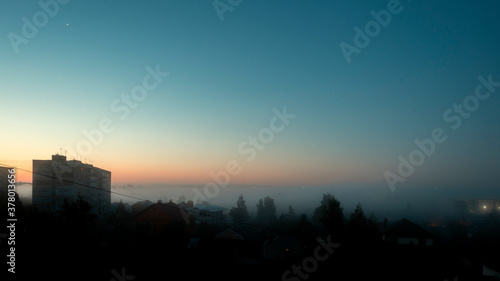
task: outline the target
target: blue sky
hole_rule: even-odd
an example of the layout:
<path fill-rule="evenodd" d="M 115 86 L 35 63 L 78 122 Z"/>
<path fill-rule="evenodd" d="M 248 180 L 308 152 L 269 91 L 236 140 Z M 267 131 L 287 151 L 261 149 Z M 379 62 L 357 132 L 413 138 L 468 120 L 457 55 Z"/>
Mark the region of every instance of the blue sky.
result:
<path fill-rule="evenodd" d="M 249 136 L 256 134 L 269 123 L 273 108 L 284 108 L 297 116 L 253 162 L 247 163 L 241 175 L 235 178 L 235 183 L 252 184 L 332 184 L 346 182 L 385 182 L 383 171 L 396 169 L 399 155 L 407 156 L 415 148 L 414 139 L 428 138 L 435 127 L 443 127 L 450 137 L 407 181 L 415 184 L 438 185 L 480 185 L 498 186 L 500 120 L 498 91 L 480 105 L 456 132 L 442 118 L 444 111 L 471 94 L 479 83 L 477 77 L 492 74 L 495 81 L 500 81 L 500 53 L 498 1 L 483 1 L 479 4 L 466 1 L 401 1 L 402 11 L 391 17 L 391 22 L 348 64 L 339 46 L 342 41 L 353 45 L 356 25 L 362 29 L 372 18 L 369 11 L 385 9 L 390 1 L 352 1 L 348 3 L 326 1 L 244 1 L 220 19 L 211 1 L 71 1 L 60 8 L 27 44 L 21 44 L 16 55 L 8 38 L 9 31 L 21 35 L 22 16 L 30 20 L 40 8 L 36 1 L 20 1 L 5 0 L 1 4 L 0 82 L 1 110 L 6 121 L 2 135 L 4 162 L 26 160 L 28 170 L 32 158 L 46 159 L 60 147 L 75 146 L 82 137 L 82 130 L 95 128 L 102 118 L 111 118 L 117 126 L 89 156 L 99 165 L 112 170 L 116 181 L 205 182 L 211 170 L 221 169 L 228 160 L 235 159 L 244 163 L 245 157 L 238 154 L 236 147 Z M 145 66 L 157 66 L 171 74 L 122 122 L 110 108 L 112 102 L 139 84 L 146 73 Z M 130 173 L 138 163 L 145 169 Z M 178 174 L 169 174 L 174 166 Z"/>

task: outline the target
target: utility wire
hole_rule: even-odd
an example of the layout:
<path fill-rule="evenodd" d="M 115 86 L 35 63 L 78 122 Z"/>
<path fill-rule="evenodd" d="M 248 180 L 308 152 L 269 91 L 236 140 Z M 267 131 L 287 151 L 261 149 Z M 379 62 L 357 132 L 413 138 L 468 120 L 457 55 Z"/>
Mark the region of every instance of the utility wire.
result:
<path fill-rule="evenodd" d="M 122 196 L 143 201 L 149 201 L 153 202 L 154 201 L 138 197 L 128 195 L 112 191 L 90 186 L 88 185 L 54 177 L 50 175 L 38 173 L 28 170 L 4 164 L 5 163 L 0 163 L 0 167 L 9 168 L 14 168 L 14 169 L 30 173 L 36 175 L 47 177 L 53 179 L 59 180 L 64 182 L 89 188 Z M 262 229 L 269 228 L 267 227 L 253 224 L 244 222 L 233 221 L 234 225 L 235 224 L 254 227 Z M 183 211 L 187 213 L 188 212 L 179 206 L 175 206 L 164 204 L 161 205 L 165 206 Z M 211 217 L 223 220 L 224 218 L 218 216 L 207 214 L 202 215 L 204 216 Z"/>
<path fill-rule="evenodd" d="M 12 167 L 2 163 L 0 163 L 0 167 L 10 168 L 14 168 L 14 169 L 26 172 L 36 175 L 43 176 L 48 178 L 57 180 L 68 183 L 85 187 L 105 192 L 107 192 L 118 195 L 134 199 L 141 200 L 148 200 L 146 199 L 145 199 L 115 192 L 110 190 L 107 190 L 80 183 L 75 182 L 51 176 L 51 175 L 44 174 L 38 173 L 24 169 L 19 168 L 15 167 Z"/>

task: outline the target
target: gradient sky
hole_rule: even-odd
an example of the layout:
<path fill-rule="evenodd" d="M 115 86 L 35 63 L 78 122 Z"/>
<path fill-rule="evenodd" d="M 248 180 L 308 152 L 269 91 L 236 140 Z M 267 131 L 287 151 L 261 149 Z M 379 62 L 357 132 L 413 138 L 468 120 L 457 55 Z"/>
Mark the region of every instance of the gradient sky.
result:
<path fill-rule="evenodd" d="M 428 138 L 434 128 L 442 127 L 449 137 L 403 184 L 498 187 L 500 180 L 500 110 L 500 87 L 455 131 L 443 119 L 443 112 L 473 93 L 479 82 L 477 77 L 492 74 L 494 81 L 500 81 L 499 1 L 401 1 L 402 12 L 392 16 L 390 23 L 348 64 L 339 46 L 342 41 L 353 45 L 356 25 L 362 29 L 372 18 L 369 11 L 387 9 L 387 1 L 244 1 L 220 19 L 211 1 L 73 1 L 61 6 L 57 14 L 15 53 L 7 35 L 11 32 L 21 36 L 24 16 L 30 20 L 41 8 L 36 1 L 3 0 L 0 4 L 0 99 L 1 124 L 0 135 L 0 162 L 30 170 L 33 159 L 48 159 L 61 148 L 75 147 L 84 137 L 82 131 L 95 129 L 103 118 L 111 119 L 115 128 L 88 156 L 95 165 L 111 171 L 114 183 L 186 183 L 203 184 L 210 181 L 209 172 L 223 169 L 228 161 L 235 160 L 242 166 L 242 173 L 231 178 L 231 184 L 268 185 L 323 185 L 343 183 L 385 183 L 385 170 L 396 172 L 399 154 L 407 157 L 416 147 L 413 140 Z M 111 108 L 112 102 L 142 83 L 147 65 L 171 73 L 123 121 Z M 275 108 L 285 108 L 297 117 L 249 162 L 237 150 L 238 145 L 268 126 Z M 20 180 L 31 181 L 31 174 L 21 173 Z"/>

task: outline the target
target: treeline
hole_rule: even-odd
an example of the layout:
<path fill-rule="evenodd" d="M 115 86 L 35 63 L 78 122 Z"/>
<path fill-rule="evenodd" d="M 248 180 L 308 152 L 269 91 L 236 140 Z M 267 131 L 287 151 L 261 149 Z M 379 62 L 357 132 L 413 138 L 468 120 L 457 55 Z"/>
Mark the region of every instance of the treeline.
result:
<path fill-rule="evenodd" d="M 381 234 L 378 227 L 379 223 L 373 214 L 367 215 L 363 209 L 361 203 L 358 203 L 355 209 L 349 214 L 344 214 L 344 209 L 339 201 L 332 195 L 328 193 L 324 194 L 318 206 L 316 207 L 312 218 L 308 218 L 306 214 L 297 215 L 290 204 L 287 213 L 282 213 L 278 216 L 274 200 L 268 196 L 259 200 L 256 205 L 257 209 L 255 216 L 250 215 L 246 202 L 242 194 L 239 196 L 235 206 L 230 209 L 229 215 L 235 223 L 247 223 L 259 225 L 269 230 L 301 238 L 311 238 L 320 235 L 331 235 L 336 241 L 348 241 L 355 240 L 362 243 L 371 243 L 381 240 Z"/>

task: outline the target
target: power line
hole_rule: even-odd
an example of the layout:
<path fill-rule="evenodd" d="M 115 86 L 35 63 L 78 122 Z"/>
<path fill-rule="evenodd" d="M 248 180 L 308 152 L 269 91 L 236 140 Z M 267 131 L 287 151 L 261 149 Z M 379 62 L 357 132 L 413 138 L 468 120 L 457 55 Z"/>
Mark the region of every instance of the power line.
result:
<path fill-rule="evenodd" d="M 36 173 L 32 171 L 4 164 L 5 163 L 0 163 L 0 167 L 11 168 L 22 171 L 30 173 L 36 175 L 47 177 L 53 179 L 59 180 L 64 182 L 89 188 L 118 195 L 126 197 L 143 201 L 149 201 L 153 202 L 152 200 L 141 198 L 120 193 L 95 187 L 90 186 L 85 184 L 75 182 L 68 180 L 62 179 L 55 177 L 46 174 Z M 269 227 L 261 226 L 249 223 L 233 221 L 234 225 L 235 224 L 254 227 L 262 229 L 268 228 Z M 185 211 L 189 216 L 189 213 L 181 207 L 164 204 L 161 205 L 176 209 L 180 211 Z M 224 218 L 218 216 L 207 214 L 202 215 L 204 216 L 211 217 L 223 220 Z"/>
<path fill-rule="evenodd" d="M 14 168 L 14 169 L 30 173 L 36 175 L 43 176 L 49 178 L 58 180 L 64 182 L 89 188 L 105 192 L 107 192 L 118 195 L 134 199 L 141 200 L 145 201 L 146 199 L 123 194 L 109 190 L 107 190 L 80 183 L 75 182 L 51 176 L 51 175 L 44 174 L 38 173 L 28 170 L 10 166 L 6 165 L 7 164 L 0 163 L 0 166 L 7 168 Z"/>

